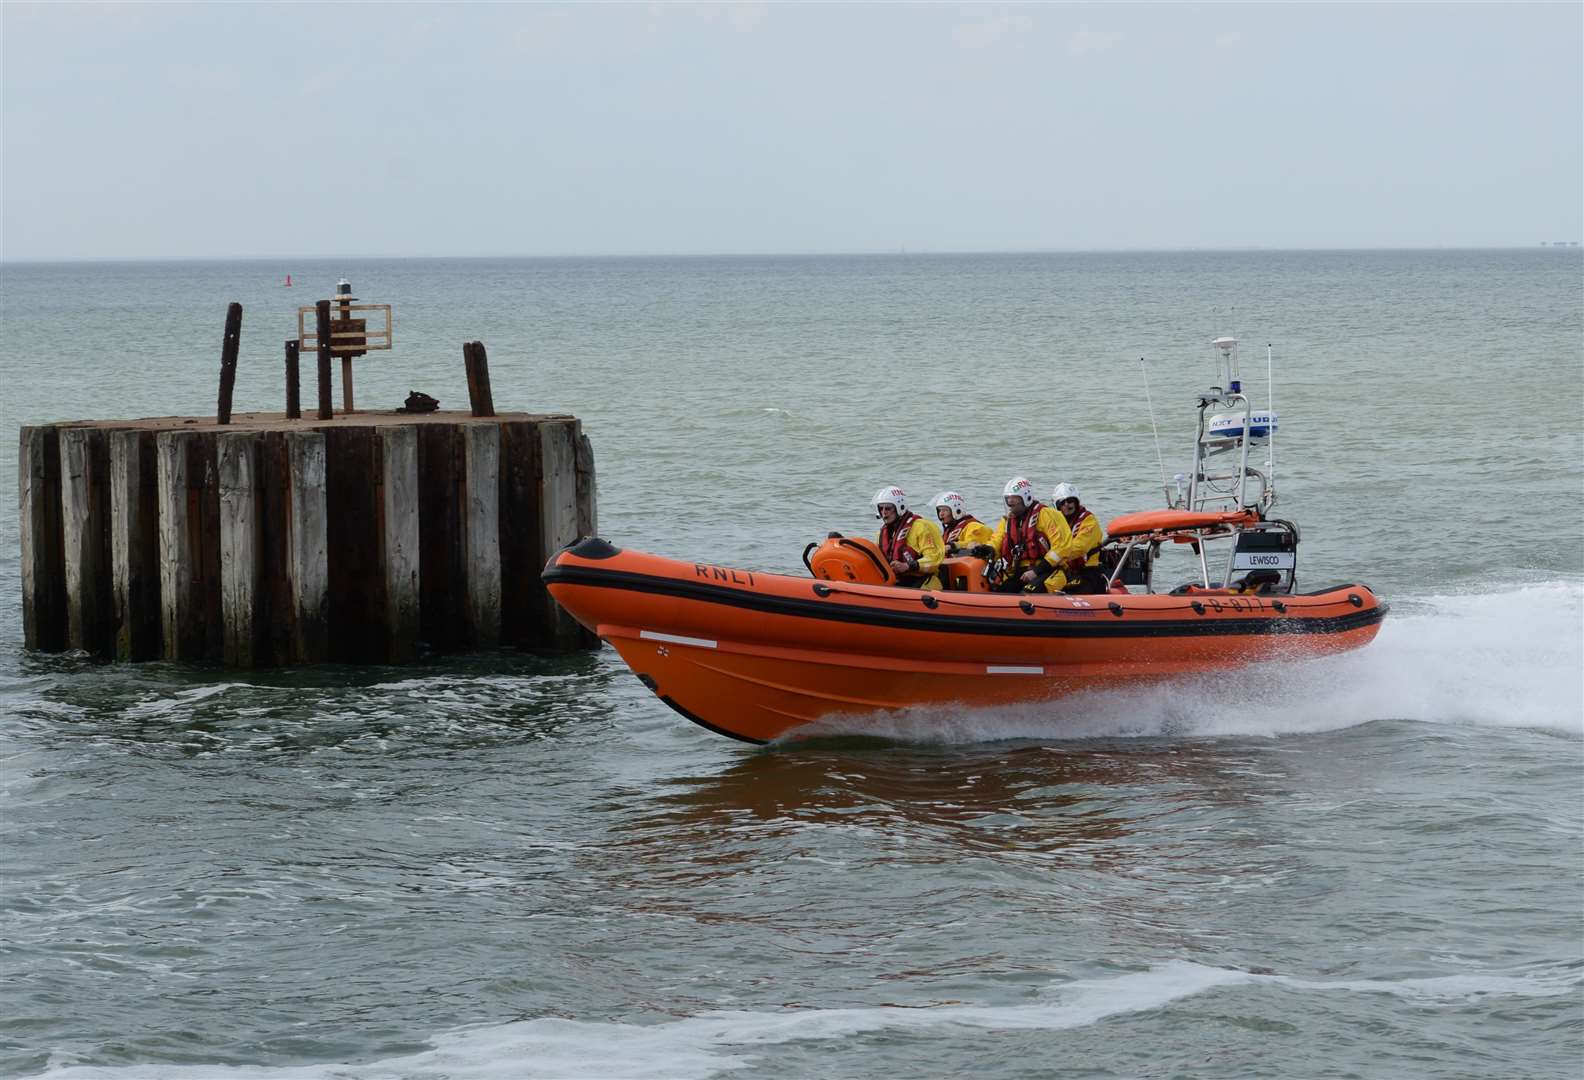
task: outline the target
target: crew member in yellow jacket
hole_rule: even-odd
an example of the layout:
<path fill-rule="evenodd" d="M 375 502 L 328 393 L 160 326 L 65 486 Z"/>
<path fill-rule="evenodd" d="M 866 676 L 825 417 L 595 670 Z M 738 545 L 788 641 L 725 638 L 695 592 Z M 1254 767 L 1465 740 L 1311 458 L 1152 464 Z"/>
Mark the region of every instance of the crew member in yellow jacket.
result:
<path fill-rule="evenodd" d="M 1081 504 L 1079 492 L 1076 486 L 1065 482 L 1057 485 L 1052 494 L 1052 503 L 1061 514 L 1068 528 L 1068 541 L 1054 550 L 1060 569 L 1045 579 L 1044 588 L 1050 592 L 1066 592 L 1070 594 L 1098 594 L 1106 590 L 1105 573 L 1099 568 L 1099 552 L 1105 540 L 1105 533 L 1097 518 Z"/>
<path fill-rule="evenodd" d="M 932 503 L 941 526 L 946 553 L 950 556 L 965 553 L 977 545 L 988 544 L 993 534 L 992 529 L 967 512 L 963 496 L 956 492 L 947 491 L 939 494 Z"/>
<path fill-rule="evenodd" d="M 1007 483 L 1003 493 L 1008 512 L 1000 521 L 988 542 L 989 556 L 1004 560 L 1008 566 L 1006 576 L 994 586 L 999 591 L 1038 590 L 1046 578 L 1058 570 L 1058 551 L 1070 541 L 1070 531 L 1062 514 L 1034 499 L 1032 484 L 1025 478 L 1017 477 Z M 986 553 L 981 547 L 976 553 Z"/>
<path fill-rule="evenodd" d="M 899 487 L 889 486 L 879 489 L 874 498 L 877 516 L 883 522 L 877 542 L 896 575 L 898 585 L 924 589 L 938 589 L 942 586 L 937 571 L 946 554 L 940 530 L 932 523 L 908 510 L 905 493 Z"/>

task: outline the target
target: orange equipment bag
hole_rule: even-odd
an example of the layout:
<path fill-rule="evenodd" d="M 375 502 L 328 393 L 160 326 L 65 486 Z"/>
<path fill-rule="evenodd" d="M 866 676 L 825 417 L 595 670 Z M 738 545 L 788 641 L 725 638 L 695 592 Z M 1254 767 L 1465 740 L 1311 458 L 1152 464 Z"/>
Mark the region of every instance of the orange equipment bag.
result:
<path fill-rule="evenodd" d="M 957 556 L 943 560 L 940 569 L 944 590 L 952 591 L 987 592 L 991 590 L 985 574 L 986 561 L 972 556 Z"/>
<path fill-rule="evenodd" d="M 804 561 L 813 576 L 832 581 L 894 586 L 897 578 L 876 542 L 860 537 L 832 536 L 816 547 L 814 543 L 809 544 L 804 553 Z"/>

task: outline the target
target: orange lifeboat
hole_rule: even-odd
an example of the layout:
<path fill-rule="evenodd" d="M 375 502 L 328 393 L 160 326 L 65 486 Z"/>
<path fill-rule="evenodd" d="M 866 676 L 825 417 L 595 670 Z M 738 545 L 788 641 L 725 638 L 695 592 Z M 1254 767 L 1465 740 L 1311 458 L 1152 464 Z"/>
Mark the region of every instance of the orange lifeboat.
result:
<path fill-rule="evenodd" d="M 1115 591 L 1095 596 L 996 594 L 972 588 L 973 566 L 958 565 L 962 588 L 923 592 L 877 582 L 882 576 L 860 543 L 826 543 L 808 558 L 813 579 L 668 559 L 586 537 L 553 556 L 542 575 L 553 600 L 615 648 L 636 674 L 666 705 L 712 731 L 751 742 L 771 741 L 825 716 L 869 713 L 923 705 L 991 706 L 1051 699 L 1075 692 L 1149 679 L 1227 669 L 1254 661 L 1322 655 L 1360 647 L 1374 638 L 1389 607 L 1364 585 L 1353 584 L 1302 595 L 1205 586 L 1177 595 Z M 1138 535 L 1211 528 L 1220 522 L 1141 522 Z"/>

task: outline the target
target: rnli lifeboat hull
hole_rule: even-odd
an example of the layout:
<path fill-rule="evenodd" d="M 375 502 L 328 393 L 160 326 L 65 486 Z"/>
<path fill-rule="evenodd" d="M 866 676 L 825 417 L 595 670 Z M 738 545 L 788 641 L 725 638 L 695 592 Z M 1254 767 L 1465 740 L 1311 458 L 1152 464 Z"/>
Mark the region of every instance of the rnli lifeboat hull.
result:
<path fill-rule="evenodd" d="M 542 576 L 555 602 L 615 648 L 640 679 L 674 710 L 712 731 L 750 742 L 767 742 L 827 716 L 852 716 L 918 706 L 992 706 L 1057 698 L 1076 691 L 1232 668 L 1258 661 L 1309 657 L 1359 648 L 1376 635 L 1388 608 L 1364 585 L 1351 585 L 1303 596 L 1164 595 L 1030 596 L 936 592 L 822 581 L 676 560 L 615 548 L 601 540 L 586 539 L 555 555 Z"/>

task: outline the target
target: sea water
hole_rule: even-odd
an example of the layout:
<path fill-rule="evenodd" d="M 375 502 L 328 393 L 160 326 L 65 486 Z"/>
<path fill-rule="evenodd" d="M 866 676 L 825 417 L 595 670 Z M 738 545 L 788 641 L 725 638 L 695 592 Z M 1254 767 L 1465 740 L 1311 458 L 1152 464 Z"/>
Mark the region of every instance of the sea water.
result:
<path fill-rule="evenodd" d="M 1493 251 L 5 264 L 0 275 L 0 1075 L 63 1078 L 1049 1076 L 1576 1077 L 1584 1063 L 1584 271 L 1578 251 Z M 1393 604 L 1377 641 L 1349 655 L 1000 710 L 922 709 L 826 729 L 818 741 L 753 749 L 707 734 L 661 706 L 609 651 L 555 660 L 506 651 L 400 667 L 238 672 L 197 665 L 116 665 L 22 652 L 15 479 L 18 425 L 49 420 L 213 413 L 225 303 L 245 305 L 237 410 L 283 407 L 282 342 L 342 275 L 365 300 L 394 304 L 396 348 L 356 362 L 359 406 L 393 408 L 414 388 L 465 408 L 462 341 L 486 342 L 498 409 L 577 413 L 596 448 L 602 533 L 616 544 L 747 568 L 798 572 L 801 547 L 831 529 L 871 531 L 873 490 L 900 483 L 919 505 L 949 487 L 990 518 L 1008 477 L 1077 483 L 1100 518 L 1161 505 L 1163 478 L 1188 467 L 1195 393 L 1217 381 L 1212 337 L 1238 335 L 1245 388 L 1282 416 L 1271 457 L 1282 515 L 1301 525 L 1300 589 L 1362 580 Z"/>

